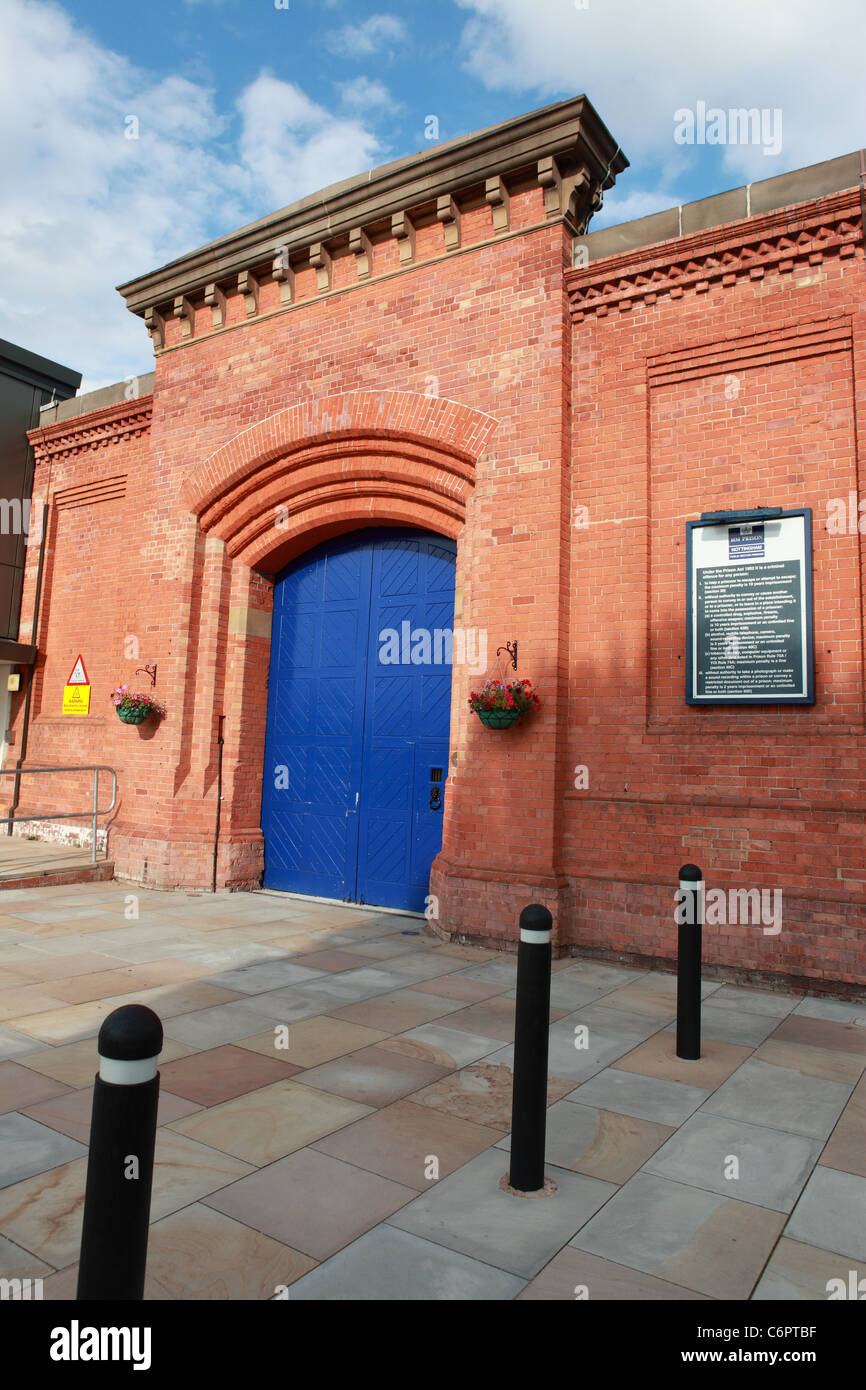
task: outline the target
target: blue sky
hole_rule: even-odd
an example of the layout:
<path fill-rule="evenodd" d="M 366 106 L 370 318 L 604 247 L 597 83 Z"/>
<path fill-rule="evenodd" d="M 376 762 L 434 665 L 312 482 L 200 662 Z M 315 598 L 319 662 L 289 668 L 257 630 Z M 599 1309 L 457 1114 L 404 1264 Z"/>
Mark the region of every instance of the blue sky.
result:
<path fill-rule="evenodd" d="M 424 123 L 435 115 L 440 142 L 585 91 L 632 162 L 592 226 L 604 226 L 866 146 L 866 87 L 860 73 L 866 28 L 864 0 L 743 0 L 655 0 L 338 0 L 115 0 L 0 0 L 0 336 L 84 371 L 86 390 L 152 368 L 150 342 L 140 321 L 130 316 L 114 286 L 340 178 L 430 146 Z M 767 112 L 767 138 L 753 143 L 686 143 L 676 138 L 678 112 L 697 110 L 753 107 Z"/>

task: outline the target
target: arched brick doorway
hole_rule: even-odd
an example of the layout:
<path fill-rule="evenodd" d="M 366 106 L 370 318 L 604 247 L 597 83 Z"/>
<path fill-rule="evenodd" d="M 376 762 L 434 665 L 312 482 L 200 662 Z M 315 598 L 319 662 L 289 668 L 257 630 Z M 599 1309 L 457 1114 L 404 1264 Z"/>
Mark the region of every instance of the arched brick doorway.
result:
<path fill-rule="evenodd" d="M 457 542 L 466 518 L 466 504 L 474 486 L 476 466 L 496 428 L 496 420 L 452 401 L 405 392 L 358 391 L 291 408 L 245 430 L 197 466 L 184 487 L 185 501 L 200 521 L 201 589 L 221 594 L 220 605 L 203 607 L 207 624 L 198 635 L 197 652 L 219 651 L 216 673 L 207 672 L 193 708 L 201 723 L 226 712 L 223 805 L 217 865 L 217 884 L 243 887 L 261 882 L 265 857 L 261 818 L 273 585 L 289 564 L 332 538 L 373 528 L 400 527 Z M 456 584 L 461 587 L 461 555 L 457 543 Z M 190 680 L 196 679 L 196 666 L 190 662 Z"/>

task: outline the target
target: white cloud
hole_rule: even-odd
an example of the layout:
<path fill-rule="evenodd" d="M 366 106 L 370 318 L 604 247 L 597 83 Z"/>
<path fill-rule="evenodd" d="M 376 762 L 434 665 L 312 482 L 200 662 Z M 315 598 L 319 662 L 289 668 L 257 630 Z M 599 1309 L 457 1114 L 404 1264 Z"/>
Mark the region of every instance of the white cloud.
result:
<path fill-rule="evenodd" d="M 325 35 L 325 45 L 336 55 L 349 58 L 365 58 L 384 50 L 391 51 L 406 41 L 406 29 L 402 20 L 395 15 L 384 13 L 373 15 L 358 25 L 348 24 Z"/>
<path fill-rule="evenodd" d="M 0 311 L 4 338 L 84 372 L 84 391 L 152 369 L 151 343 L 141 322 L 130 314 L 114 287 L 327 184 L 370 167 L 380 153 L 377 141 L 361 120 L 331 115 L 296 87 L 263 74 L 240 97 L 241 131 L 239 148 L 226 140 L 232 111 L 220 112 L 208 87 L 171 74 L 156 79 L 90 38 L 58 5 L 37 0 L 0 0 L 0 145 L 4 153 L 4 176 L 0 184 Z"/>
<path fill-rule="evenodd" d="M 263 73 L 244 93 L 239 103 L 243 121 L 241 152 L 245 166 L 268 192 L 275 207 L 282 207 L 308 193 L 369 168 L 380 152 L 379 141 L 358 120 L 334 117 L 324 108 L 312 101 L 295 85 Z"/>
<path fill-rule="evenodd" d="M 632 179 L 645 159 L 670 161 L 681 173 L 689 168 L 697 149 L 706 157 L 708 148 L 673 144 L 674 112 L 703 100 L 709 107 L 782 109 L 782 146 L 778 157 L 767 157 L 759 145 L 724 145 L 720 187 L 765 177 L 860 148 L 866 123 L 866 87 L 862 79 L 862 44 L 844 39 L 863 34 L 862 0 L 827 0 L 817 9 L 813 0 L 729 0 L 720 5 L 696 5 L 694 0 L 665 0 L 662 5 L 637 4 L 634 0 L 590 0 L 587 9 L 577 9 L 571 0 L 455 0 L 469 15 L 460 40 L 466 66 L 487 88 L 533 94 L 545 102 L 585 92 L 638 169 L 623 176 Z"/>
<path fill-rule="evenodd" d="M 399 109 L 399 104 L 395 102 L 388 90 L 380 81 L 360 76 L 350 81 L 338 84 L 343 104 L 347 109 L 361 111 L 387 108 L 393 111 Z"/>

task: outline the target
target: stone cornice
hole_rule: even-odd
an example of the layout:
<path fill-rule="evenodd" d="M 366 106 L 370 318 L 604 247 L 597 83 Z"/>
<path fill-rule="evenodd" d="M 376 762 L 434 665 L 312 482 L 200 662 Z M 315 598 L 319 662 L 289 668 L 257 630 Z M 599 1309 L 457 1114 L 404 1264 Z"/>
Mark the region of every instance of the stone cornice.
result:
<path fill-rule="evenodd" d="M 680 297 L 687 291 L 703 293 L 714 283 L 729 286 L 744 280 L 761 280 L 767 271 L 790 272 L 798 262 L 819 265 L 829 257 L 853 257 L 864 239 L 859 189 L 854 188 L 759 216 L 744 219 L 685 236 L 606 257 L 566 273 L 565 281 L 574 320 L 581 321 L 587 314 L 606 315 L 612 311 L 625 312 L 640 304 L 653 304 L 660 296 Z"/>
<path fill-rule="evenodd" d="M 28 431 L 27 436 L 33 447 L 37 461 L 46 458 L 58 458 L 113 444 L 131 436 L 138 436 L 150 429 L 153 395 L 149 394 L 87 414 Z"/>
<path fill-rule="evenodd" d="M 401 265 L 409 266 L 414 258 L 415 226 L 441 221 L 446 250 L 459 248 L 461 199 L 478 198 L 491 208 L 491 237 L 508 230 L 509 183 L 533 181 L 542 189 L 547 221 L 565 221 L 576 233 L 584 230 L 605 189 L 629 163 L 587 99 L 578 97 L 441 145 L 335 185 L 119 287 L 131 311 L 145 318 L 156 348 L 162 347 L 165 319 L 180 318 L 188 337 L 193 305 L 209 304 L 219 328 L 225 292 L 246 294 L 248 317 L 257 315 L 258 286 L 264 278 L 280 282 L 283 305 L 292 303 L 294 262 L 317 269 L 320 291 L 328 291 L 332 251 L 349 249 L 357 257 L 359 280 L 369 274 L 371 235 L 398 239 Z"/>

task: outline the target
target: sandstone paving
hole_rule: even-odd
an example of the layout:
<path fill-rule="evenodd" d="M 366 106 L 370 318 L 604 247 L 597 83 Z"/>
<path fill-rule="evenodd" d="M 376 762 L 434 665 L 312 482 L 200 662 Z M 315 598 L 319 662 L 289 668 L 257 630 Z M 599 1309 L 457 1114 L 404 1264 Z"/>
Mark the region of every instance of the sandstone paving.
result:
<path fill-rule="evenodd" d="M 383 1224 L 362 1236 L 292 1285 L 291 1298 L 296 1301 L 483 1301 L 512 1299 L 521 1291 L 525 1281 L 480 1261 L 447 1249 L 422 1238 Z"/>
<path fill-rule="evenodd" d="M 849 1297 L 851 1273 L 857 1289 L 866 1290 L 866 1271 L 865 1262 L 783 1236 L 774 1250 L 752 1296 L 754 1301 L 827 1301 L 830 1281 L 841 1279 Z"/>
<path fill-rule="evenodd" d="M 866 1276 L 866 1080 L 866 1009 L 858 1002 L 703 980 L 703 1055 L 695 1062 L 675 1057 L 675 976 L 610 960 L 566 958 L 553 962 L 546 1159 L 551 1195 L 523 1198 L 502 1189 L 509 1167 L 516 953 L 441 939 L 421 917 L 275 894 L 159 892 L 110 882 L 7 891 L 0 940 L 0 1277 L 42 1277 L 46 1299 L 75 1295 L 98 1029 L 107 1013 L 124 1003 L 147 1003 L 165 1026 L 146 1298 L 259 1300 L 285 1296 L 306 1300 L 565 1299 L 582 1283 L 594 1299 L 826 1299 L 829 1279 Z"/>
<path fill-rule="evenodd" d="M 300 1068 L 310 1068 L 389 1038 L 388 1032 L 369 1028 L 325 1015 L 300 1020 L 286 1029 L 284 1039 L 280 1028 L 239 1040 L 237 1046 L 281 1059 Z"/>
<path fill-rule="evenodd" d="M 654 1155 L 676 1131 L 668 1126 L 585 1105 L 569 1105 L 567 1098 L 549 1106 L 547 1121 L 546 1156 L 549 1164 L 618 1184 L 624 1183 Z M 510 1136 L 499 1142 L 498 1147 L 510 1153 Z"/>
<path fill-rule="evenodd" d="M 785 1223 L 784 1214 L 641 1171 L 616 1191 L 614 1196 L 570 1241 L 577 1248 L 717 1299 L 748 1299 Z"/>

